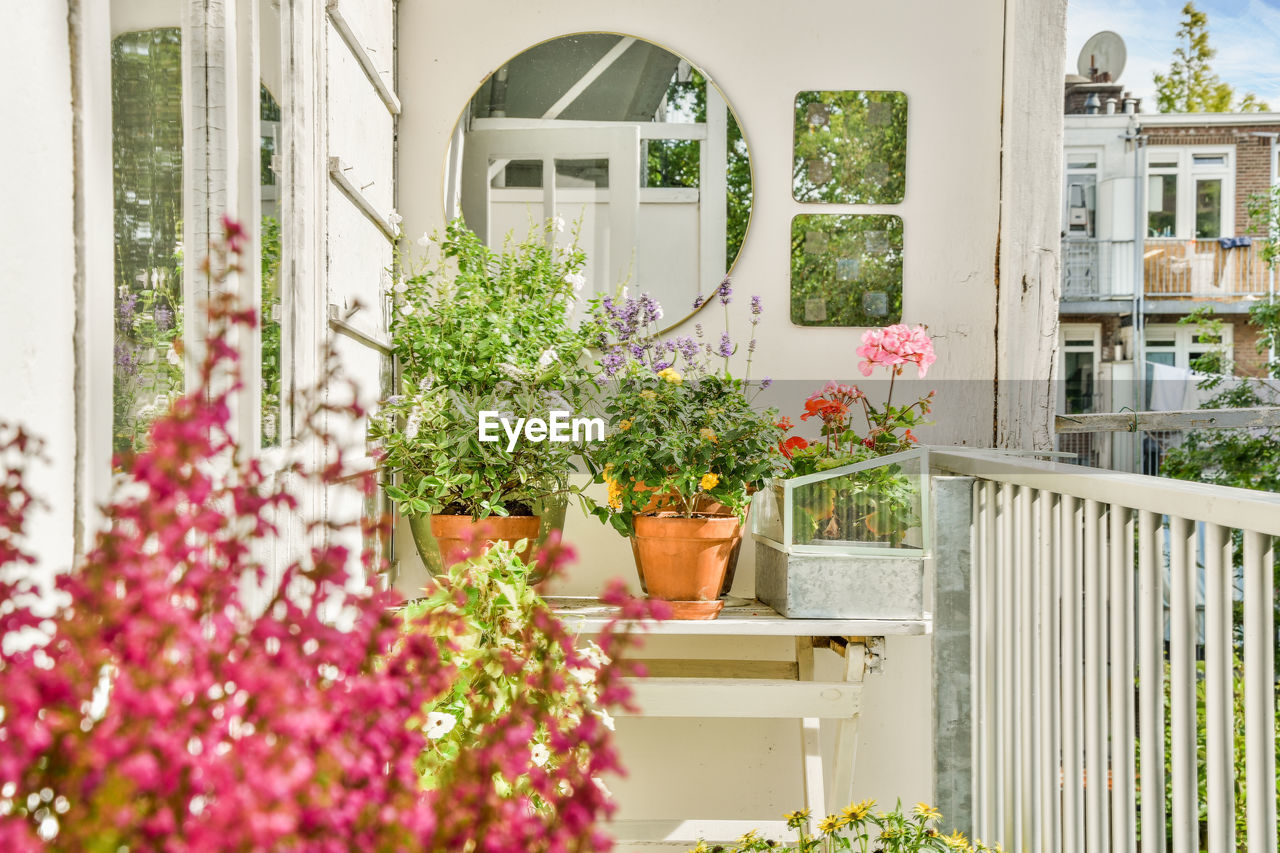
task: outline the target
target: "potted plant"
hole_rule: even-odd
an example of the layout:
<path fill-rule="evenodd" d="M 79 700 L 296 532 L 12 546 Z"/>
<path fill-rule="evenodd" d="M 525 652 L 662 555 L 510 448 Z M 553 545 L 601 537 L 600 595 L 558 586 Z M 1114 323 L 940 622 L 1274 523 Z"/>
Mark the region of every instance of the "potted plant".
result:
<path fill-rule="evenodd" d="M 547 420 L 554 411 L 578 412 L 591 389 L 591 376 L 581 360 L 586 337 L 572 322 L 575 299 L 584 282 L 584 254 L 575 244 L 558 248 L 553 237 L 564 224 L 559 218 L 494 252 L 458 219 L 447 226 L 443 240 L 424 236 L 417 242 L 426 252 L 415 266 L 398 258 L 403 274 L 395 286 L 392 339 L 401 374 L 401 392 L 385 401 L 370 430 L 379 446 L 387 493 L 409 520 L 416 544 L 429 569 L 438 574 L 456 547 L 473 538 L 472 527 L 483 524 L 487 538 L 526 543 L 525 557 L 548 529 L 562 525 L 572 458 L 581 443 L 553 441 L 546 434 L 510 432 L 525 418 Z M 482 416 L 494 424 L 487 437 L 479 430 Z"/>
<path fill-rule="evenodd" d="M 640 582 L 649 596 L 669 600 L 676 618 L 713 618 L 720 611 L 729 563 L 739 544 L 750 493 L 764 484 L 778 463 L 773 448 L 781 436 L 775 410 L 757 411 L 751 400 L 763 385 L 730 375 L 729 363 L 736 350 L 726 329 L 716 346 L 689 335 L 662 340 L 653 331 L 663 309 L 650 296 L 601 300 L 593 303 L 594 343 L 603 351 L 599 363 L 609 394 L 605 408 L 612 432 L 589 454 L 596 482 L 608 485 L 608 503 L 595 506 L 593 513 L 631 538 Z M 727 309 L 732 288 L 727 278 L 717 291 Z M 751 324 L 753 331 L 760 315 L 759 298 L 752 298 Z M 753 337 L 747 354 L 756 349 Z"/>
<path fill-rule="evenodd" d="M 922 326 L 911 329 L 902 324 L 866 331 L 858 351 L 864 376 L 883 366 L 890 374 L 885 405 L 878 406 L 857 386 L 829 382 L 807 399 L 800 421 L 818 420 L 818 439 L 790 435 L 777 446 L 786 466 L 785 479 L 776 480 L 756 506 L 757 596 L 785 615 L 796 617 L 895 618 L 919 617 L 923 607 L 923 564 L 928 466 L 926 455 L 913 432 L 931 411 L 933 392 L 902 406 L 893 404 L 894 385 L 908 364 L 915 364 L 922 378 L 936 358 L 931 341 Z M 778 426 L 789 433 L 795 425 L 785 418 Z"/>

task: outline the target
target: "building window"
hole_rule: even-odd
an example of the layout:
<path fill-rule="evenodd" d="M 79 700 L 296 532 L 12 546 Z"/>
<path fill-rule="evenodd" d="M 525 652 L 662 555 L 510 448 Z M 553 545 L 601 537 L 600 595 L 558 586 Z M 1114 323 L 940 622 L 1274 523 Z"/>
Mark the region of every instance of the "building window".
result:
<path fill-rule="evenodd" d="M 113 374 L 113 455 L 122 460 L 143 446 L 149 426 L 185 388 L 182 342 L 184 322 L 183 279 L 185 262 L 182 245 L 183 203 L 183 130 L 182 41 L 180 28 L 168 27 L 123 33 L 112 41 L 111 59 L 115 256 L 115 292 Z"/>
<path fill-rule="evenodd" d="M 1210 353 L 1221 353 L 1229 362 L 1233 340 L 1233 328 L 1229 325 L 1224 325 L 1221 330 L 1221 338 L 1216 341 L 1202 341 L 1202 331 L 1196 327 L 1173 324 L 1148 324 L 1145 331 L 1146 351 L 1146 362 L 1184 369 L 1191 369 L 1198 358 Z"/>
<path fill-rule="evenodd" d="M 1062 391 L 1059 396 L 1059 410 L 1066 414 L 1090 413 L 1097 410 L 1097 377 L 1100 347 L 1100 327 L 1096 324 L 1068 324 L 1061 327 L 1061 363 Z"/>
<path fill-rule="evenodd" d="M 1232 153 L 1225 149 L 1195 151 L 1153 148 L 1148 154 L 1147 171 L 1147 200 L 1148 238 L 1164 238 L 1210 240 L 1231 235 L 1234 229 L 1234 177 L 1232 171 Z"/>
<path fill-rule="evenodd" d="M 1070 237 L 1092 237 L 1096 235 L 1097 181 L 1099 155 L 1095 152 L 1068 152 L 1066 156 L 1064 203 L 1064 232 Z"/>

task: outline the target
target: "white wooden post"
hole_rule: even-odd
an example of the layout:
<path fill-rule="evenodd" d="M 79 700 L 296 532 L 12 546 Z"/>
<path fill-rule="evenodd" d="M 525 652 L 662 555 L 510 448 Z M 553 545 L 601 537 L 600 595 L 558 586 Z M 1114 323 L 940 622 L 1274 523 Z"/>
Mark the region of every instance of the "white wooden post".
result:
<path fill-rule="evenodd" d="M 1059 292 L 1058 272 L 1062 151 L 1061 70 L 1065 58 L 1065 0 L 1005 0 L 1005 38 L 999 244 L 996 277 L 996 343 L 997 375 L 996 446 L 1020 449 L 1052 447 L 1053 379 L 1056 373 L 1057 319 Z"/>

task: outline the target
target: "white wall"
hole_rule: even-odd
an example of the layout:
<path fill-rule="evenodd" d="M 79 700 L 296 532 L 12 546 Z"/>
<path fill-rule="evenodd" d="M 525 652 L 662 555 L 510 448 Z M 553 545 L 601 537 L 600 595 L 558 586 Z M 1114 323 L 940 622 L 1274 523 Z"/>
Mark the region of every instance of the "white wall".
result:
<path fill-rule="evenodd" d="M 860 379 L 854 365 L 861 329 L 792 327 L 787 313 L 790 219 L 799 212 L 883 212 L 904 216 L 906 233 L 904 322 L 928 324 L 940 355 L 927 384 L 939 389 L 936 424 L 924 431 L 926 442 L 988 445 L 992 441 L 996 256 L 1000 190 L 1003 4 L 964 4 L 906 0 L 888 5 L 822 0 L 791 4 L 752 0 L 731 4 L 691 4 L 670 0 L 610 3 L 564 0 L 555 4 L 402 0 L 399 15 L 399 91 L 405 106 L 399 128 L 400 206 L 410 235 L 441 226 L 443 161 L 455 120 L 476 87 L 508 58 L 540 40 L 578 31 L 601 30 L 638 35 L 685 55 L 713 78 L 736 110 L 752 153 L 756 194 L 752 223 L 734 275 L 738 295 L 761 294 L 766 305 L 754 375 L 795 380 L 788 408 L 796 408 L 804 394 L 828 378 Z M 619 725 L 624 759 L 634 776 L 616 785 L 624 818 L 685 816 L 770 819 L 801 805 L 795 725 L 638 720 Z M 797 91 L 818 88 L 899 89 L 909 94 L 907 197 L 901 205 L 865 207 L 802 205 L 791 200 L 792 104 Z M 932 798 L 928 639 L 890 640 L 886 674 L 871 676 L 855 777 L 856 794 L 891 804 Z M 571 509 L 566 535 L 581 557 L 562 589 L 582 594 L 598 592 L 607 576 L 635 577 L 628 546 L 620 536 Z M 407 588 L 421 578 L 406 530 L 397 540 Z M 752 558 L 745 552 L 734 592 L 751 594 Z M 786 656 L 790 646 L 762 641 L 758 653 Z M 689 644 L 655 648 L 657 656 L 689 653 Z M 834 674 L 835 657 L 821 651 L 828 676 Z M 711 314 L 698 317 L 718 332 L 719 318 Z"/>
<path fill-rule="evenodd" d="M 59 0 L 47 0 L 6 8 L 6 23 L 0 36 L 0 79 L 5 80 L 2 110 L 11 123 L 0 144 L 5 165 L 4 200 L 0 210 L 0 316 L 5 326 L 0 338 L 0 421 L 21 424 L 46 441 L 50 464 L 34 466 L 30 487 L 50 508 L 32 516 L 29 532 L 42 574 L 65 568 L 71 563 L 74 537 L 75 475 L 75 243 L 73 235 L 73 172 L 71 74 L 67 3 Z"/>

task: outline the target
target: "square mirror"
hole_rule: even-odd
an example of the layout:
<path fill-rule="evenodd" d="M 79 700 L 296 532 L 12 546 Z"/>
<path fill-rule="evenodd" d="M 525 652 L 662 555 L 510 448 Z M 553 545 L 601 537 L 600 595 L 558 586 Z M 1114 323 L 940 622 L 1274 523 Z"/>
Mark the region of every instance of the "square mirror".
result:
<path fill-rule="evenodd" d="M 798 325 L 870 327 L 901 322 L 903 270 L 903 219 L 894 215 L 862 215 L 802 214 L 792 220 L 791 257 L 790 319 Z"/>
<path fill-rule="evenodd" d="M 793 195 L 798 202 L 891 204 L 903 202 L 905 186 L 907 111 L 907 95 L 898 91 L 844 90 L 840 91 L 802 91 L 796 96 L 793 178 Z"/>

